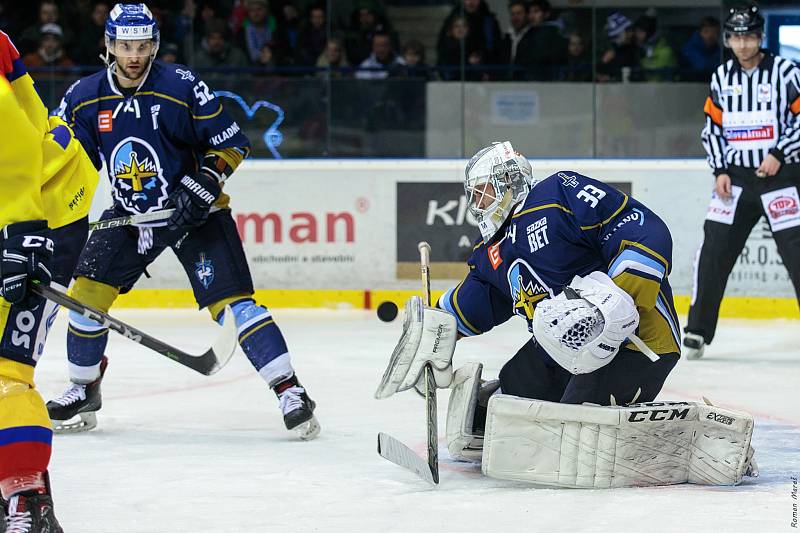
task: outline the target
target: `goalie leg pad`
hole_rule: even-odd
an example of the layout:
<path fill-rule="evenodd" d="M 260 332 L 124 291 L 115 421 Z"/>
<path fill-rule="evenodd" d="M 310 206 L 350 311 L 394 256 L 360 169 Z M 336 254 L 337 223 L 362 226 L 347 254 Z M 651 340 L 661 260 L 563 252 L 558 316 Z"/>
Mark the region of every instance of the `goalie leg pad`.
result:
<path fill-rule="evenodd" d="M 482 467 L 483 473 L 489 477 L 564 487 L 602 488 L 677 484 L 685 482 L 714 485 L 734 485 L 739 483 L 750 465 L 749 452 L 754 420 L 749 414 L 688 402 L 661 402 L 622 407 L 607 407 L 562 404 L 496 394 L 489 403 Z"/>
<path fill-rule="evenodd" d="M 474 429 L 474 421 L 481 382 L 482 365 L 478 363 L 469 363 L 457 370 L 454 375 L 453 386 L 450 395 L 447 414 L 446 433 L 449 453 L 453 459 L 471 461 L 480 460 L 483 448 L 483 432 L 477 433 Z"/>

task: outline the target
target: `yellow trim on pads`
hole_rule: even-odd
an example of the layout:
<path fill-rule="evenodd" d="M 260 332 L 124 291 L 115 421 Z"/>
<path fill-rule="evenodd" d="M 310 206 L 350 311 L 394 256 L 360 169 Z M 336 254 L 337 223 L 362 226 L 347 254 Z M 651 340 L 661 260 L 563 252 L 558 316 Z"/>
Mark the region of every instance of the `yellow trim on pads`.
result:
<path fill-rule="evenodd" d="M 420 291 L 412 290 L 294 290 L 262 289 L 256 291 L 254 297 L 258 303 L 273 308 L 375 309 L 383 301 L 392 301 L 402 308 L 406 300 Z M 721 318 L 740 318 L 771 319 L 780 318 L 800 320 L 800 313 L 796 298 L 738 297 L 725 297 L 721 307 Z M 111 311 L 112 316 L 114 308 L 197 308 L 191 289 L 135 289 L 129 293 L 118 297 Z M 682 315 L 687 314 L 690 300 L 689 296 L 675 296 L 676 311 Z M 444 291 L 432 291 L 432 301 L 436 302 Z"/>

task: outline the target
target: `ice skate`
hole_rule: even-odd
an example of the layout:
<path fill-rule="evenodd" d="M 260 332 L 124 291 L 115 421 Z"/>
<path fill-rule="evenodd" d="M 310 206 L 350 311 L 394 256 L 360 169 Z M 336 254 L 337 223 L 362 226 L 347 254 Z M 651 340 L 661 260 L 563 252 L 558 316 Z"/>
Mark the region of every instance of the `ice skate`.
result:
<path fill-rule="evenodd" d="M 690 359 L 698 359 L 702 357 L 704 353 L 705 343 L 702 336 L 692 333 L 686 333 L 683 340 L 683 355 Z"/>
<path fill-rule="evenodd" d="M 6 533 L 64 533 L 54 514 L 52 497 L 48 494 L 42 494 L 35 491 L 27 491 L 13 496 L 3 505 L 5 513 L 2 531 Z"/>
<path fill-rule="evenodd" d="M 95 428 L 97 424 L 96 412 L 102 407 L 102 399 L 100 386 L 108 363 L 107 357 L 103 356 L 101 360 L 100 369 L 101 374 L 99 378 L 88 384 L 71 383 L 61 396 L 55 398 L 47 403 L 47 408 L 54 432 L 58 434 L 84 432 Z"/>
<path fill-rule="evenodd" d="M 285 424 L 287 429 L 295 432 L 301 440 L 312 440 L 319 434 L 321 428 L 313 412 L 316 405 L 314 401 L 310 399 L 304 387 L 300 385 L 295 375 L 275 385 L 273 389 L 278 397 Z"/>

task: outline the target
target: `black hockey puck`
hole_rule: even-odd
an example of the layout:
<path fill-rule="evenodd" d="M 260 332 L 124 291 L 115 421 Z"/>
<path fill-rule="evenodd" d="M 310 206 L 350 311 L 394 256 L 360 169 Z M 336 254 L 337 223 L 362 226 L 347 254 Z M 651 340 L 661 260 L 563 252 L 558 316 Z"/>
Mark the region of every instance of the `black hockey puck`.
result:
<path fill-rule="evenodd" d="M 377 314 L 379 319 L 384 322 L 391 322 L 397 317 L 398 313 L 398 308 L 396 304 L 389 301 L 385 301 L 378 305 L 377 310 Z"/>

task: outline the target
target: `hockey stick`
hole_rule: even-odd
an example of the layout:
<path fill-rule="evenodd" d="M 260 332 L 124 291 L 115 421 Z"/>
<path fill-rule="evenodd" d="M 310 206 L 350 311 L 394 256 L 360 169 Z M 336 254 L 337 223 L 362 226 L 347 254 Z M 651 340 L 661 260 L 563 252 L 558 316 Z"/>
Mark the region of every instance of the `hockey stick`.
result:
<path fill-rule="evenodd" d="M 174 209 L 166 209 L 157 211 L 102 220 L 95 221 L 89 223 L 89 230 L 92 231 L 132 225 L 142 224 L 150 222 L 154 222 L 168 219 L 174 211 Z"/>
<path fill-rule="evenodd" d="M 64 307 L 80 314 L 118 333 L 127 338 L 204 375 L 212 375 L 221 369 L 231 358 L 238 343 L 238 333 L 232 310 L 226 305 L 222 332 L 209 350 L 199 355 L 190 354 L 182 351 L 98 310 L 85 305 L 66 294 L 49 286 L 34 283 L 31 288 L 35 293 Z"/>
<path fill-rule="evenodd" d="M 430 365 L 426 365 L 424 370 L 425 388 L 427 444 L 427 463 L 403 443 L 388 434 L 378 433 L 378 454 L 387 460 L 412 471 L 427 481 L 433 484 L 439 484 L 438 453 L 438 429 L 436 385 Z M 423 300 L 425 306 L 430 306 L 431 302 L 430 289 L 430 245 L 423 241 L 418 244 L 420 255 L 421 276 L 423 287 Z"/>

